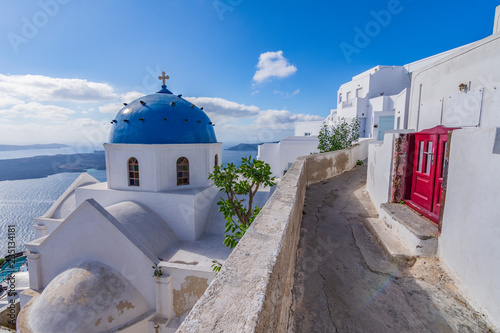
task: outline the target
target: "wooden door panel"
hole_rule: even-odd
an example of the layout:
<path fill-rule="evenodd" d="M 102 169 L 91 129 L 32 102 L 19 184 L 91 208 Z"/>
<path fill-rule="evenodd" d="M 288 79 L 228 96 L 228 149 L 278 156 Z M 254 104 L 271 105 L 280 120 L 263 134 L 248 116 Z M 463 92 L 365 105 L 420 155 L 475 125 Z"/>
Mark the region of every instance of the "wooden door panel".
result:
<path fill-rule="evenodd" d="M 430 184 L 430 179 L 427 178 L 429 177 L 421 177 L 417 176 L 416 183 L 417 184 L 415 189 L 414 194 L 420 197 L 424 200 L 428 200 L 430 196 L 430 192 L 428 191 Z"/>
<path fill-rule="evenodd" d="M 441 207 L 441 196 L 443 188 L 442 189 L 443 178 L 443 174 L 444 160 L 446 151 L 447 143 L 447 134 L 441 134 L 438 138 L 438 142 L 436 156 L 436 172 L 434 189 L 433 202 L 432 212 L 439 216 Z"/>
<path fill-rule="evenodd" d="M 433 201 L 434 180 L 433 178 L 434 174 L 433 169 L 434 158 L 433 158 L 435 146 L 436 135 L 422 134 L 417 134 L 415 137 L 415 148 L 413 184 L 412 185 L 411 200 L 416 204 L 427 210 L 431 210 Z"/>

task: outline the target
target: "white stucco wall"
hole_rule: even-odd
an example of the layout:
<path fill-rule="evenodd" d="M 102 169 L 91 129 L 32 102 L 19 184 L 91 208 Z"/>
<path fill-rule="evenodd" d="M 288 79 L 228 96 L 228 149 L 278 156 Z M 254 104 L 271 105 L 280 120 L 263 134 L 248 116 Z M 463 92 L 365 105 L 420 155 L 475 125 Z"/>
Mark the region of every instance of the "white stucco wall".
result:
<path fill-rule="evenodd" d="M 500 5 L 496 7 L 495 16 L 494 25 L 493 34 L 499 33 L 500 31 Z"/>
<path fill-rule="evenodd" d="M 497 131 L 495 128 L 479 129 L 473 129 L 455 130 L 452 135 L 446 198 L 442 226 L 442 231 L 439 241 L 439 253 L 442 261 L 456 279 L 461 290 L 487 317 L 493 324 L 500 328 L 500 264 L 500 211 L 498 207 L 500 195 L 500 155 L 492 153 Z"/>
<path fill-rule="evenodd" d="M 380 205 L 389 201 L 392 187 L 392 168 L 394 152 L 394 141 L 395 133 L 385 133 L 383 142 L 379 141 L 370 142 L 368 149 L 368 165 L 366 189 L 378 212 L 380 208 Z"/>
<path fill-rule="evenodd" d="M 500 89 L 498 88 L 500 80 L 500 35 L 496 34 L 461 48 L 441 59 L 413 73 L 408 122 L 408 128 L 418 131 L 436 126 L 440 124 L 458 126 L 470 126 L 466 120 L 472 112 L 479 112 L 479 127 L 500 126 L 500 114 L 497 109 L 500 102 Z M 467 92 L 461 92 L 458 87 L 462 83 L 468 85 Z M 461 100 L 457 105 L 455 101 L 460 97 L 456 95 L 462 95 Z"/>
<path fill-rule="evenodd" d="M 191 189 L 187 188 L 180 190 L 157 192 L 148 192 L 113 190 L 108 190 L 106 183 L 98 184 L 80 187 L 76 191 L 76 203 L 79 205 L 88 199 L 94 199 L 104 207 L 116 204 L 125 201 L 132 201 L 141 203 L 150 208 L 162 217 L 175 232 L 178 237 L 183 240 L 195 240 L 202 235 L 210 209 L 215 198 L 219 196 L 219 191 L 214 185 L 202 188 Z"/>
<path fill-rule="evenodd" d="M 393 115 L 396 108 L 396 103 L 400 103 L 400 107 L 405 111 L 406 105 L 406 94 L 400 95 L 402 91 L 409 88 L 410 84 L 409 78 L 407 70 L 404 66 L 377 66 L 356 76 L 351 81 L 346 83 L 341 86 L 338 92 L 337 99 L 342 93 L 342 102 L 338 103 L 337 107 L 337 119 L 344 118 L 349 121 L 356 116 L 360 118 L 360 136 L 363 138 L 376 138 L 378 133 L 377 127 L 373 126 L 378 124 L 378 116 L 383 115 Z M 356 89 L 362 89 L 362 93 L 356 98 Z M 350 99 L 346 100 L 347 92 L 350 92 Z"/>
<path fill-rule="evenodd" d="M 126 144 L 104 144 L 106 157 L 107 177 L 109 189 L 135 191 L 146 191 L 157 192 L 169 190 L 175 190 L 208 186 L 214 183 L 208 179 L 208 174 L 213 171 L 215 156 L 217 153 L 220 166 L 221 161 L 222 143 L 216 143 L 212 144 L 176 144 L 154 145 Z M 176 164 L 179 157 L 186 157 L 189 162 L 189 185 L 178 186 L 177 181 Z M 140 186 L 128 186 L 128 160 L 132 157 L 138 158 L 139 166 Z"/>
<path fill-rule="evenodd" d="M 324 121 L 309 121 L 307 122 L 295 122 L 295 127 L 294 136 L 306 136 L 306 133 L 309 133 L 309 136 L 318 136 L 322 125 Z"/>
<path fill-rule="evenodd" d="M 395 95 L 399 94 L 399 93 L 410 85 L 410 81 L 406 69 L 402 66 L 378 66 L 379 70 L 371 76 L 370 85 L 369 89 L 370 93 L 369 97 L 372 98 L 379 96 L 382 92 L 386 96 Z"/>
<path fill-rule="evenodd" d="M 319 143 L 317 136 L 294 136 L 292 137 L 287 137 L 283 139 L 278 143 L 270 144 L 264 144 L 259 146 L 258 159 L 267 162 L 271 167 L 273 177 L 282 178 L 285 170 L 288 170 L 291 165 L 300 156 L 309 155 L 314 152 L 318 152 L 317 148 Z"/>
<path fill-rule="evenodd" d="M 258 146 L 258 152 L 257 159 L 265 162 L 269 164 L 273 172 L 273 176 L 280 177 L 273 171 L 279 170 L 280 166 L 280 143 L 265 143 Z"/>
<path fill-rule="evenodd" d="M 50 235 L 45 238 L 38 239 L 26 244 L 29 251 L 40 254 L 40 270 L 38 274 L 41 278 L 41 289 L 45 288 L 55 277 L 80 261 L 87 261 L 92 260 L 103 263 L 113 268 L 134 285 L 135 285 L 146 300 L 152 310 L 155 306 L 155 289 L 153 284 L 145 283 L 152 274 L 151 261 L 121 233 L 97 210 L 90 203 L 83 203 L 67 221 Z M 34 265 L 30 265 L 30 276 L 37 274 Z M 30 285 L 31 289 L 39 289 L 34 286 Z M 116 251 L 117 247 L 121 251 Z"/>
<path fill-rule="evenodd" d="M 399 94 L 395 98 L 395 129 L 403 129 L 407 128 L 407 123 L 409 99 L 409 94 L 410 88 L 405 89 Z"/>
<path fill-rule="evenodd" d="M 347 101 L 347 92 L 350 92 L 350 98 L 349 100 L 357 98 L 373 98 L 381 96 L 382 93 L 386 96 L 399 94 L 403 90 L 409 86 L 409 80 L 406 68 L 402 66 L 377 66 L 368 70 L 353 77 L 351 81 L 344 84 L 339 88 L 337 97 L 342 93 L 342 102 Z M 356 96 L 356 90 L 362 87 L 362 93 L 358 96 Z M 340 102 L 337 106 L 341 106 Z"/>

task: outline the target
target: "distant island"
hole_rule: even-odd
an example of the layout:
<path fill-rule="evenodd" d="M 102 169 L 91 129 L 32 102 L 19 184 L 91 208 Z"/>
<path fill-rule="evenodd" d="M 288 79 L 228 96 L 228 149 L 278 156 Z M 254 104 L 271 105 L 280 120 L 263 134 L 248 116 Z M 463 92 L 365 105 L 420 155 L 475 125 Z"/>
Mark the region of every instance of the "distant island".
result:
<path fill-rule="evenodd" d="M 24 150 L 45 149 L 58 149 L 62 148 L 71 147 L 70 146 L 63 144 L 59 144 L 54 143 L 50 144 L 42 144 L 22 145 L 0 145 L 0 151 L 11 151 Z"/>
<path fill-rule="evenodd" d="M 0 168 L 2 171 L 0 174 L 0 181 L 9 180 L 29 179 L 34 178 L 42 178 L 51 175 L 64 172 L 84 172 L 89 169 L 106 170 L 105 159 L 105 154 L 101 151 L 97 151 L 93 153 L 75 154 L 62 154 L 50 156 L 39 156 L 15 159 L 0 160 Z"/>
<path fill-rule="evenodd" d="M 243 143 L 241 143 L 236 146 L 231 147 L 224 150 L 235 151 L 258 151 L 258 146 L 264 144 L 262 143 L 249 144 Z M 272 143 L 278 143 L 276 142 L 269 142 Z"/>

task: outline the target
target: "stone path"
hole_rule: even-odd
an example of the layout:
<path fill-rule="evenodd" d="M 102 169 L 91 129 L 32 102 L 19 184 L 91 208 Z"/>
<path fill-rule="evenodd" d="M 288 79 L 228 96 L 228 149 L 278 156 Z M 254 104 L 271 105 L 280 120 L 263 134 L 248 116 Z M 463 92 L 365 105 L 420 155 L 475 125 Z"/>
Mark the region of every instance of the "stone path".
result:
<path fill-rule="evenodd" d="M 312 186 L 307 189 L 295 274 L 292 310 L 289 326 L 297 332 L 441 332 L 491 332 L 479 313 L 472 310 L 454 290 L 454 284 L 441 269 L 436 259 L 422 258 L 405 266 L 397 266 L 388 259 L 365 228 L 363 219 L 378 216 L 365 190 L 366 168 L 364 164 L 349 172 Z"/>

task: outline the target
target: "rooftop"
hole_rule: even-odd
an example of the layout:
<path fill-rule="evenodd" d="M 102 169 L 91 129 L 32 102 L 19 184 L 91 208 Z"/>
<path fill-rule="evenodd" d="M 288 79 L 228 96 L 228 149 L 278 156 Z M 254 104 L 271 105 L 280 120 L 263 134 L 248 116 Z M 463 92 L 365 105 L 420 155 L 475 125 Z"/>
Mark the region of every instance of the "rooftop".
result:
<path fill-rule="evenodd" d="M 212 260 L 217 260 L 223 264 L 232 251 L 223 244 L 223 236 L 220 235 L 205 234 L 195 241 L 184 241 L 170 248 L 159 256 L 163 259 L 159 265 L 159 266 L 166 267 L 212 272 Z"/>

